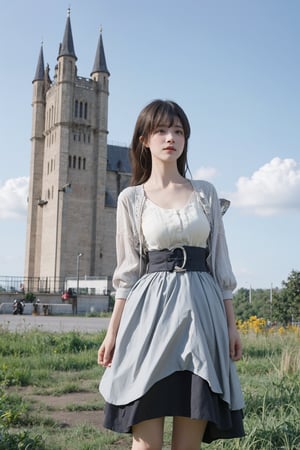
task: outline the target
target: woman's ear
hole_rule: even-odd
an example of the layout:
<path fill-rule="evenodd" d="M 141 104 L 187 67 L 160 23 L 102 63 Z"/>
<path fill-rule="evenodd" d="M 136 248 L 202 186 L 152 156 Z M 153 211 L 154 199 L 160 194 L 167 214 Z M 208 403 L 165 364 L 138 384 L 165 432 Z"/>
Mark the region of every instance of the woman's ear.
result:
<path fill-rule="evenodd" d="M 144 147 L 146 148 L 147 146 L 147 142 L 144 137 L 145 136 L 140 136 L 139 139 L 140 142 L 143 146 Z"/>

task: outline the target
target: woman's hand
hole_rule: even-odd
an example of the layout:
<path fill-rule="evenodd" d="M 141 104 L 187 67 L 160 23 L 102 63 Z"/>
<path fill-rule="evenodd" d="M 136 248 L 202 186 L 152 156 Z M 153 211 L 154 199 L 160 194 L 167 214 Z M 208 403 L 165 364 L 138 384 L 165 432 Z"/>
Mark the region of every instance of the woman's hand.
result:
<path fill-rule="evenodd" d="M 116 338 L 121 318 L 125 304 L 125 299 L 116 299 L 115 302 L 114 308 L 108 328 L 106 335 L 98 351 L 98 364 L 106 367 L 110 367 L 111 365 L 114 353 L 115 347 Z"/>
<path fill-rule="evenodd" d="M 233 304 L 231 299 L 225 299 L 224 302 L 225 309 L 227 321 L 229 340 L 229 351 L 230 357 L 233 361 L 237 361 L 241 359 L 242 355 L 242 346 L 240 336 L 238 331 L 236 327 L 235 315 L 234 314 Z"/>
<path fill-rule="evenodd" d="M 115 338 L 110 336 L 111 335 L 106 335 L 106 336 L 98 351 L 98 364 L 103 366 L 104 367 L 110 367 L 112 362 L 115 346 Z"/>
<path fill-rule="evenodd" d="M 229 328 L 228 326 L 229 342 L 229 347 L 230 357 L 233 361 L 237 361 L 241 359 L 242 355 L 242 345 L 240 336 L 236 326 L 230 326 Z"/>

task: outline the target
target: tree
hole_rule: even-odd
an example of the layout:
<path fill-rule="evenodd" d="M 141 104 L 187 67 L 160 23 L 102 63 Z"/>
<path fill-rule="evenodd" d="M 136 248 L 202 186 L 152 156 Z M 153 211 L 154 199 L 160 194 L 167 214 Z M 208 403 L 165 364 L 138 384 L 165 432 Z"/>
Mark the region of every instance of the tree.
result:
<path fill-rule="evenodd" d="M 267 320 L 271 320 L 272 314 L 272 306 L 270 302 L 270 289 L 251 289 L 251 290 L 244 288 L 240 288 L 234 295 L 233 299 L 235 311 L 236 318 L 242 320 L 248 320 L 252 316 L 262 317 Z"/>
<path fill-rule="evenodd" d="M 245 288 L 240 288 L 234 295 L 233 299 L 236 319 L 244 320 L 248 320 L 250 316 L 255 315 L 256 315 L 256 310 L 253 303 L 251 299 L 252 295 L 252 293 L 250 296 L 250 290 Z"/>
<path fill-rule="evenodd" d="M 278 292 L 274 294 L 273 299 L 273 317 L 279 321 L 286 325 L 293 322 L 300 321 L 300 272 L 293 270 L 288 277 L 287 281 L 283 281 L 282 284 L 283 288 Z"/>

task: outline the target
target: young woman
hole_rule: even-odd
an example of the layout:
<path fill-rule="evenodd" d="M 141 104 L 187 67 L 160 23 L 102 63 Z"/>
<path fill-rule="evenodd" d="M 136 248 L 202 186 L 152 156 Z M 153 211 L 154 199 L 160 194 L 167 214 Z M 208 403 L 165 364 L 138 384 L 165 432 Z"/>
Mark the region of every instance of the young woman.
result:
<path fill-rule="evenodd" d="M 218 197 L 213 186 L 209 182 L 188 180 L 185 176 L 187 165 L 187 145 L 190 134 L 189 122 L 182 108 L 173 101 L 155 100 L 145 107 L 138 117 L 131 144 L 132 172 L 132 186 L 123 190 L 119 196 L 117 211 L 117 265 L 113 279 L 116 295 L 115 305 L 106 336 L 98 351 L 98 363 L 107 368 L 100 384 L 100 390 L 106 401 L 104 426 L 118 432 L 131 432 L 133 436 L 132 450 L 158 450 L 162 448 L 165 416 L 173 416 L 172 450 L 198 450 L 202 442 L 210 442 L 217 439 L 243 436 L 243 398 L 234 363 L 242 357 L 241 341 L 236 328 L 232 300 L 232 292 L 236 285 L 228 254 Z"/>

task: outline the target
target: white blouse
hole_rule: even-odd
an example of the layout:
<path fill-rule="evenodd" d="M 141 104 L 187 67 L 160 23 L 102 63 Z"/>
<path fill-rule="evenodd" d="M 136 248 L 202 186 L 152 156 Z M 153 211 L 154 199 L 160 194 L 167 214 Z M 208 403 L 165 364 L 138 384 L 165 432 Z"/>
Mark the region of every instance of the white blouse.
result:
<path fill-rule="evenodd" d="M 159 250 L 185 245 L 196 246 L 206 248 L 210 230 L 210 226 L 207 218 L 202 208 L 196 198 L 194 191 L 189 200 L 185 206 L 179 209 L 165 208 L 160 207 L 147 198 L 144 205 L 142 216 L 143 248 L 147 250 Z"/>

